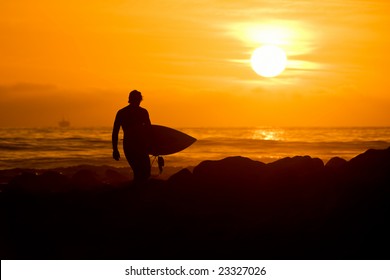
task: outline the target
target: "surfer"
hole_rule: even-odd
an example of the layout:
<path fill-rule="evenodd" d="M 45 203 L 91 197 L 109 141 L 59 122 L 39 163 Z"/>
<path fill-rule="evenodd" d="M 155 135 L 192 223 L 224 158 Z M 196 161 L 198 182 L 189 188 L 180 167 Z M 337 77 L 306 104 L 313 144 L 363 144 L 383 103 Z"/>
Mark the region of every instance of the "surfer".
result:
<path fill-rule="evenodd" d="M 151 166 L 148 153 L 151 137 L 151 124 L 148 111 L 140 106 L 142 99 L 141 92 L 134 90 L 129 93 L 129 105 L 121 109 L 117 112 L 113 127 L 112 136 L 113 158 L 118 161 L 120 158 L 120 154 L 118 148 L 118 134 L 121 126 L 124 134 L 123 148 L 125 156 L 134 173 L 134 182 L 137 183 L 146 181 L 150 177 L 151 171 Z"/>

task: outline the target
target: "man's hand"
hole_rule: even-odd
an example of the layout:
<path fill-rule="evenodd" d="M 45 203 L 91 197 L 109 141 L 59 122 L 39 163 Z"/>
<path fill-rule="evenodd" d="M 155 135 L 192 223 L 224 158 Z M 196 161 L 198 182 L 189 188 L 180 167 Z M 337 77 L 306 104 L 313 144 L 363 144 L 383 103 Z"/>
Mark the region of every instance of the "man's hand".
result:
<path fill-rule="evenodd" d="M 120 154 L 118 150 L 114 150 L 113 153 L 113 158 L 117 161 L 119 161 L 120 157 Z"/>

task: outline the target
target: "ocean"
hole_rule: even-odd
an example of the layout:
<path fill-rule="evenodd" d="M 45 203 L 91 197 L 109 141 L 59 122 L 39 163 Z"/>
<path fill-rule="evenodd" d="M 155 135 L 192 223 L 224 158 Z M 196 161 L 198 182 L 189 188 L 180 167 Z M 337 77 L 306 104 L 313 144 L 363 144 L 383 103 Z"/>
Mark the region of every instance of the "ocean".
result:
<path fill-rule="evenodd" d="M 198 139 L 192 146 L 181 152 L 173 155 L 164 156 L 166 165 L 172 167 L 186 167 L 195 166 L 205 160 L 214 160 L 232 156 L 242 156 L 267 163 L 284 157 L 300 155 L 307 155 L 320 158 L 325 162 L 334 157 L 341 157 L 348 160 L 370 148 L 383 149 L 390 146 L 390 127 L 322 128 L 283 128 L 261 127 L 249 127 L 245 128 L 176 128 Z M 119 162 L 114 161 L 111 156 L 111 127 L 89 128 L 71 128 L 0 128 L 0 169 L 27 168 L 44 169 L 82 165 L 109 165 L 115 167 L 127 167 L 128 165 L 123 155 Z"/>

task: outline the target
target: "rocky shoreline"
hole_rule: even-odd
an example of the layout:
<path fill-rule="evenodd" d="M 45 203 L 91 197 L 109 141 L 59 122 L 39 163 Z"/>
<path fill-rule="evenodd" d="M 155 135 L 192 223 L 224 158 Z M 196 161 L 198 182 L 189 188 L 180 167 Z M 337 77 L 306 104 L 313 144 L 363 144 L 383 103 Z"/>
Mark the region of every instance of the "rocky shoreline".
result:
<path fill-rule="evenodd" d="M 1 215 L 3 223 L 1 234 L 2 259 L 229 259 L 390 259 L 390 249 L 388 221 L 390 217 L 390 148 L 383 150 L 369 150 L 348 161 L 336 157 L 324 164 L 322 160 L 305 156 L 286 158 L 267 164 L 242 157 L 231 157 L 215 161 L 204 161 L 192 169 L 182 169 L 166 179 L 152 179 L 143 186 L 131 186 L 128 169 L 116 170 L 109 167 L 88 167 L 46 171 L 20 170 L 3 178 L 1 193 Z"/>

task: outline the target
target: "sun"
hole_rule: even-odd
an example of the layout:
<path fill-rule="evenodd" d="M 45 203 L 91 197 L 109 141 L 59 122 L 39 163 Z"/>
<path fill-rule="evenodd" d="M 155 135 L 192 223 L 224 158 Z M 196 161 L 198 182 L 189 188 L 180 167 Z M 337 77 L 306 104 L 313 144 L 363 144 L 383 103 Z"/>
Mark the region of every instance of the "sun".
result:
<path fill-rule="evenodd" d="M 279 75 L 285 70 L 287 62 L 287 57 L 285 51 L 279 47 L 274 45 L 265 45 L 256 49 L 253 53 L 251 59 L 251 65 L 254 71 L 258 74 L 264 77 L 274 77 Z"/>

